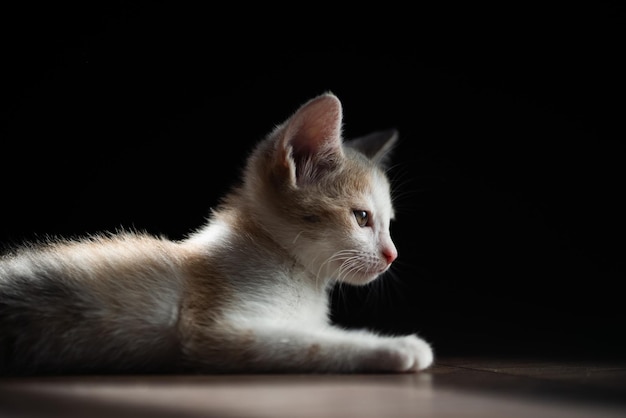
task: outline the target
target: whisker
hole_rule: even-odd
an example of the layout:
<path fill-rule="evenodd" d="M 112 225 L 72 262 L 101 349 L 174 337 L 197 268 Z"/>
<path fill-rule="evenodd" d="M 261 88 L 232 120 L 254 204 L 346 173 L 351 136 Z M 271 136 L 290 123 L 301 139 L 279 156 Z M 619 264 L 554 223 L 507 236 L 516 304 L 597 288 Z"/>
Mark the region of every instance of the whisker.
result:
<path fill-rule="evenodd" d="M 339 251 L 330 256 L 320 267 L 320 269 L 324 266 L 332 262 L 337 261 L 342 261 L 338 270 L 337 269 L 338 280 L 342 280 L 352 271 L 354 271 L 352 266 L 349 264 L 351 261 L 358 264 L 358 257 L 360 252 L 356 250 L 348 250 Z"/>
<path fill-rule="evenodd" d="M 292 243 L 292 244 L 296 244 L 296 242 L 300 236 L 304 231 L 305 230 L 303 230 L 299 232 L 294 239 Z"/>

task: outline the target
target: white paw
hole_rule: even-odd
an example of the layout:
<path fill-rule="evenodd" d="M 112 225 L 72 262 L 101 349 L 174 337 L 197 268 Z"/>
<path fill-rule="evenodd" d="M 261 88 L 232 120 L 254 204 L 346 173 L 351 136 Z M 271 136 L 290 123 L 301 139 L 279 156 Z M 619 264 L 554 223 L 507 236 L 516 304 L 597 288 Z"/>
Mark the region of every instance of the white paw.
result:
<path fill-rule="evenodd" d="M 402 371 L 419 371 L 427 368 L 432 365 L 434 358 L 433 350 L 427 342 L 420 338 L 414 335 L 404 337 L 400 337 L 401 345 L 406 349 L 409 354 L 406 368 L 402 369 Z"/>
<path fill-rule="evenodd" d="M 400 372 L 416 372 L 427 368 L 432 365 L 434 358 L 433 350 L 427 342 L 413 334 L 408 336 L 390 338 L 386 340 L 385 348 L 379 360 L 379 365 L 389 371 Z"/>

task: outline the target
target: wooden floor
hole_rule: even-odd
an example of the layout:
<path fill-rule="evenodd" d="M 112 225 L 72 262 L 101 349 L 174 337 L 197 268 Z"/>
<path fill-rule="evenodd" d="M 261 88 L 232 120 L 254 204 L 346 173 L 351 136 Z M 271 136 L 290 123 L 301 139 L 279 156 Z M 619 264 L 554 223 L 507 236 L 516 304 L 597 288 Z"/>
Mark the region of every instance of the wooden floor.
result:
<path fill-rule="evenodd" d="M 222 418 L 239 417 L 361 417 L 483 417 L 560 417 L 577 418 L 626 417 L 626 361 L 529 360 L 468 357 L 464 358 L 443 357 L 428 371 L 413 375 L 294 375 L 220 376 L 90 376 L 75 377 L 0 378 L 0 417 L 112 417 L 116 418 L 135 417 L 218 417 Z"/>

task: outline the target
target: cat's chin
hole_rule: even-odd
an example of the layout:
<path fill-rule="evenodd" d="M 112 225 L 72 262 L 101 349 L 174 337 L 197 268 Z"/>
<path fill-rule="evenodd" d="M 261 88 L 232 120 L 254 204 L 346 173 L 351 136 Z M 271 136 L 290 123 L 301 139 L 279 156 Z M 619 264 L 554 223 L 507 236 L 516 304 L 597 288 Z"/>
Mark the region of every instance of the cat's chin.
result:
<path fill-rule="evenodd" d="M 337 281 L 356 286 L 363 286 L 368 284 L 374 281 L 384 273 L 384 271 L 377 273 L 367 274 L 356 276 L 343 277 Z"/>
<path fill-rule="evenodd" d="M 376 268 L 369 268 L 366 270 L 355 272 L 350 273 L 352 274 L 336 274 L 337 281 L 340 282 L 356 286 L 363 286 L 368 284 L 376 280 L 386 272 L 388 271 L 389 265 L 385 266 Z"/>

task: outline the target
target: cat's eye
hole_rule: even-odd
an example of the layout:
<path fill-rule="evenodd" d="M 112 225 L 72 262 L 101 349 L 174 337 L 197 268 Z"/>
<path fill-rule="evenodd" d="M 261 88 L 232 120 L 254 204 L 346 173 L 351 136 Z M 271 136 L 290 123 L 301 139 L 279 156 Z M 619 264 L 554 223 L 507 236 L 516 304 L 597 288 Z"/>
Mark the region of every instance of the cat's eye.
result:
<path fill-rule="evenodd" d="M 364 227 L 368 225 L 369 217 L 369 215 L 367 211 L 361 210 L 353 210 L 353 213 L 357 222 L 360 227 Z"/>

